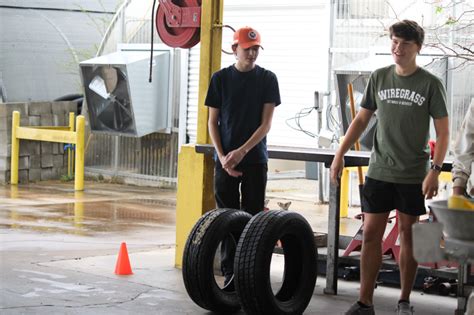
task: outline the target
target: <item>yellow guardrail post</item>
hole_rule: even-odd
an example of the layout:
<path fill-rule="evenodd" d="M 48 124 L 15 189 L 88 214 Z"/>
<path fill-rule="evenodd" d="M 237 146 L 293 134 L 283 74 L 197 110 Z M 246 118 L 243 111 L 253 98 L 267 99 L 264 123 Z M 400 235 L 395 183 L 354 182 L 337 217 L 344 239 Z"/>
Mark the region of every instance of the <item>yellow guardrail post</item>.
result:
<path fill-rule="evenodd" d="M 344 167 L 342 173 L 341 180 L 340 201 L 340 217 L 343 218 L 347 218 L 348 216 L 349 191 L 349 184 L 350 172 L 349 168 Z"/>
<path fill-rule="evenodd" d="M 13 112 L 12 121 L 12 130 L 11 141 L 12 145 L 11 152 L 11 180 L 10 180 L 12 185 L 17 185 L 18 183 L 18 179 L 19 157 L 19 147 L 20 143 L 18 138 L 17 137 L 17 127 L 19 127 L 20 121 L 20 114 L 17 110 Z"/>
<path fill-rule="evenodd" d="M 84 145 L 85 123 L 85 117 L 81 115 L 76 118 L 76 130 L 75 134 L 76 138 L 75 159 L 75 190 L 80 191 L 84 190 L 84 158 L 85 150 Z"/>
<path fill-rule="evenodd" d="M 84 163 L 85 145 L 84 141 L 85 133 L 85 120 L 84 116 L 77 116 L 76 121 L 77 130 L 74 132 L 74 113 L 70 113 L 70 119 L 69 126 L 54 126 L 24 127 L 20 126 L 20 114 L 17 110 L 12 113 L 12 138 L 11 161 L 11 175 L 10 180 L 12 185 L 18 185 L 19 151 L 20 139 L 50 142 L 76 144 L 75 157 L 75 162 L 76 166 L 75 173 L 75 190 L 80 191 L 84 189 Z M 69 167 L 68 172 L 69 175 Z"/>
<path fill-rule="evenodd" d="M 345 167 L 343 170 L 341 178 L 341 182 L 340 203 L 340 217 L 343 218 L 347 218 L 348 216 L 349 192 L 350 194 L 349 185 L 350 175 L 352 171 L 358 171 L 359 173 L 359 167 Z M 367 173 L 368 167 L 366 166 L 362 166 L 364 167 L 360 167 L 360 171 L 363 173 Z"/>
<path fill-rule="evenodd" d="M 69 146 L 68 145 L 67 152 L 67 156 L 68 166 L 67 164 L 68 172 L 68 177 L 70 178 L 72 176 L 74 168 L 74 159 L 72 153 L 72 148 Z M 69 115 L 69 131 L 74 132 L 75 130 L 75 116 L 74 112 L 70 112 Z"/>

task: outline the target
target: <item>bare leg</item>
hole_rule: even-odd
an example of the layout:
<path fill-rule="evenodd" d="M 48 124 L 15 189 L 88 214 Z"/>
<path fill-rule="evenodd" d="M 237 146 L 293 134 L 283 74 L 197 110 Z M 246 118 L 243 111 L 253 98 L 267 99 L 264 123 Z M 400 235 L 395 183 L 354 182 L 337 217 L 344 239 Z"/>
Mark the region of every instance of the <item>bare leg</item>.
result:
<path fill-rule="evenodd" d="M 410 294 L 411 293 L 416 275 L 418 264 L 414 257 L 413 252 L 412 227 L 413 224 L 418 221 L 418 217 L 409 215 L 399 212 L 399 225 L 400 247 L 399 265 L 400 271 L 401 291 L 400 296 L 400 300 L 409 300 Z"/>
<path fill-rule="evenodd" d="M 390 212 L 377 214 L 371 213 L 364 213 L 363 240 L 361 254 L 361 278 L 360 295 L 359 300 L 366 305 L 373 305 L 373 295 L 375 287 L 375 283 L 378 275 L 382 260 L 382 240 L 386 226 L 389 213 Z"/>

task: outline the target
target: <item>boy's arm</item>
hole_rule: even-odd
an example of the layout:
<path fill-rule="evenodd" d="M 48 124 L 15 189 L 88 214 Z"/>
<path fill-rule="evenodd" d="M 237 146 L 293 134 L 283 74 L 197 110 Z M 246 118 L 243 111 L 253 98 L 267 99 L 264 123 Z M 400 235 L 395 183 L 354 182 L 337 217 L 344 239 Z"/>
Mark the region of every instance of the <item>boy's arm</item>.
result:
<path fill-rule="evenodd" d="M 208 125 L 209 133 L 215 149 L 220 162 L 225 171 L 231 176 L 238 177 L 242 175 L 242 173 L 233 169 L 225 165 L 225 161 L 226 157 L 223 150 L 219 131 L 218 122 L 219 115 L 220 109 L 211 107 L 209 107 L 209 114 Z"/>
<path fill-rule="evenodd" d="M 333 184 L 338 184 L 338 178 L 340 177 L 344 164 L 343 158 L 345 154 L 354 144 L 358 140 L 360 136 L 366 128 L 370 120 L 374 113 L 374 111 L 361 107 L 359 111 L 354 119 L 351 123 L 346 133 L 342 142 L 336 152 L 332 163 L 330 169 L 330 178 Z"/>
<path fill-rule="evenodd" d="M 432 161 L 434 165 L 442 166 L 447 150 L 449 142 L 449 120 L 447 116 L 439 119 L 433 119 L 436 133 L 436 143 Z M 430 169 L 422 184 L 422 190 L 427 199 L 431 199 L 432 197 L 437 195 L 438 187 L 438 177 L 440 172 L 436 170 Z"/>
<path fill-rule="evenodd" d="M 220 109 L 212 107 L 209 107 L 208 129 L 209 131 L 210 136 L 218 157 L 222 165 L 222 161 L 224 157 L 224 154 L 222 146 L 221 141 L 218 124 L 218 120 L 220 111 Z"/>

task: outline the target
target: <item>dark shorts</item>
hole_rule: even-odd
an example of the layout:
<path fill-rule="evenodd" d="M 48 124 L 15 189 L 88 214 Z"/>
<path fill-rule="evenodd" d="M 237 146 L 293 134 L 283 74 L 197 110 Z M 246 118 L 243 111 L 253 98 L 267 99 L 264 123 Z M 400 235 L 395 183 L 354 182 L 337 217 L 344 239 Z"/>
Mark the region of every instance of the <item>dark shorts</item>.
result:
<path fill-rule="evenodd" d="M 384 213 L 395 209 L 401 212 L 409 215 L 418 216 L 422 215 L 426 213 L 424 196 L 422 193 L 422 184 L 402 184 L 386 182 L 373 179 L 366 177 L 362 194 L 362 211 L 369 213 Z"/>

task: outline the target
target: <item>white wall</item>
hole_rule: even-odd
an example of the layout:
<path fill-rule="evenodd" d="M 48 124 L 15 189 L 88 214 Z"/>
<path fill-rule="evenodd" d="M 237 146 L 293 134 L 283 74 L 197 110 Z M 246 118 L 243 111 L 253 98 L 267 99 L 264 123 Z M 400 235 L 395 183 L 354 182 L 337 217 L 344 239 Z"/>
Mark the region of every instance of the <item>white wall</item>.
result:
<path fill-rule="evenodd" d="M 292 118 L 302 109 L 314 106 L 314 91 L 326 91 L 327 81 L 327 63 L 329 24 L 329 2 L 325 1 L 244 1 L 225 1 L 224 14 L 224 23 L 236 28 L 248 25 L 253 27 L 261 33 L 264 50 L 260 53 L 257 64 L 274 72 L 277 76 L 279 81 L 282 104 L 276 109 L 272 128 L 268 136 L 268 145 L 274 145 L 304 147 L 315 147 L 317 140 L 299 131 L 292 130 L 285 121 Z M 187 130 L 191 143 L 196 142 L 197 116 L 197 100 L 199 73 L 199 45 L 190 50 L 190 69 L 188 103 Z M 308 117 L 300 119 L 304 127 L 315 134 L 317 117 L 314 110 Z M 225 28 L 223 35 L 223 48 L 229 51 L 233 32 Z M 222 66 L 226 67 L 235 61 L 233 55 L 222 55 Z"/>

